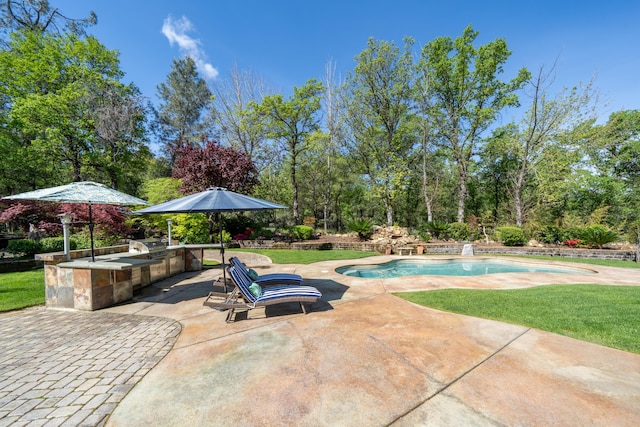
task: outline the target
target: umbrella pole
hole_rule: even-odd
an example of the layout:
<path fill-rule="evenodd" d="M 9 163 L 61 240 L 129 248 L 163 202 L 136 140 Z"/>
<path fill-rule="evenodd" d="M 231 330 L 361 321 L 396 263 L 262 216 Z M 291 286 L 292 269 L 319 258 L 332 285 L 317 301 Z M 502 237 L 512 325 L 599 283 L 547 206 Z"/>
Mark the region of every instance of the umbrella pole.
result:
<path fill-rule="evenodd" d="M 222 224 L 222 217 L 221 213 L 219 213 L 218 218 L 219 223 L 220 243 L 221 246 L 220 249 L 222 263 L 223 275 L 223 289 L 225 293 L 227 292 L 226 271 L 225 261 L 224 254 L 223 231 Z"/>
<path fill-rule="evenodd" d="M 89 228 L 90 232 L 91 250 L 91 254 L 92 262 L 95 262 L 94 247 L 94 235 L 93 237 L 94 225 L 92 219 L 92 205 L 93 204 L 89 203 Z"/>

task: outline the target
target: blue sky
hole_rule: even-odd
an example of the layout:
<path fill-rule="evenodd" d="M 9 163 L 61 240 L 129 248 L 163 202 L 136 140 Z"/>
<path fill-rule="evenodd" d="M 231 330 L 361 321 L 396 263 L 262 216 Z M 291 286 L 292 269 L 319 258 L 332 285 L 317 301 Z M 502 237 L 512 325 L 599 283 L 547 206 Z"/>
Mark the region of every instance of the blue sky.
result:
<path fill-rule="evenodd" d="M 504 81 L 513 78 L 519 68 L 526 67 L 534 73 L 542 66 L 549 67 L 557 60 L 555 89 L 586 83 L 595 75 L 596 85 L 610 101 L 609 107 L 601 113 L 604 120 L 610 112 L 625 109 L 640 109 L 640 86 L 638 79 L 640 66 L 640 2 L 628 0 L 596 1 L 494 1 L 370 0 L 366 1 L 330 0 L 311 2 L 300 0 L 269 1 L 157 0 L 147 2 L 132 0 L 51 0 L 51 4 L 70 17 L 85 17 L 91 9 L 98 14 L 98 24 L 88 30 L 108 48 L 119 50 L 126 82 L 132 81 L 155 103 L 156 85 L 165 80 L 174 58 L 190 53 L 201 66 L 200 73 L 214 79 L 224 79 L 233 64 L 262 76 L 276 91 L 287 94 L 313 77 L 323 79 L 326 62 L 331 59 L 336 63 L 337 73 L 343 76 L 354 68 L 354 57 L 363 50 L 369 37 L 394 42 L 401 47 L 404 35 L 416 39 L 415 50 L 439 36 L 458 37 L 469 23 L 480 33 L 475 45 L 484 44 L 499 37 L 505 38 L 512 54 L 505 68 Z"/>

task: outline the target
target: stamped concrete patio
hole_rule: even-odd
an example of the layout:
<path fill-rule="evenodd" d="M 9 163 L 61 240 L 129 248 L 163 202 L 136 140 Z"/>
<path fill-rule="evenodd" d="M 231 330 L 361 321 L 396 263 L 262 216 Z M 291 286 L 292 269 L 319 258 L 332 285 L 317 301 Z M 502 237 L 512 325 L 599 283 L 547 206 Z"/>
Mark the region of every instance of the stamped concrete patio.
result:
<path fill-rule="evenodd" d="M 201 304 L 221 271 L 213 269 L 187 274 L 157 284 L 133 303 L 111 308 L 105 312 L 165 317 L 181 322 L 182 332 L 170 353 L 127 394 L 111 415 L 106 425 L 117 426 L 233 425 L 242 426 L 300 425 L 304 426 L 447 425 L 567 425 L 636 426 L 640 417 L 640 356 L 525 327 L 438 311 L 413 304 L 389 294 L 398 291 L 454 287 L 477 288 L 517 288 L 556 283 L 593 283 L 640 286 L 639 270 L 593 267 L 598 275 L 500 274 L 478 278 L 422 277 L 378 280 L 344 277 L 333 270 L 345 261 L 304 265 L 272 266 L 267 258 L 239 254 L 247 264 L 261 272 L 278 271 L 296 272 L 323 292 L 323 300 L 304 316 L 296 304 L 252 310 L 230 325 L 224 322 L 226 314 Z M 357 263 L 383 262 L 397 257 L 380 256 L 352 262 Z"/>

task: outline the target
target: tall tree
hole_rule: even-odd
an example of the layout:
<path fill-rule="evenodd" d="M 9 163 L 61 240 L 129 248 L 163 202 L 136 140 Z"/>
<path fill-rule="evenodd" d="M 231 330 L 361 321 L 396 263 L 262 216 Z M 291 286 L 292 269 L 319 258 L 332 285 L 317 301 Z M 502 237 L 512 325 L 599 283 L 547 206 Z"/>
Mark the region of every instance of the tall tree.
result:
<path fill-rule="evenodd" d="M 211 123 L 208 122 L 212 94 L 205 80 L 199 76 L 195 62 L 190 56 L 174 60 L 166 81 L 157 85 L 157 95 L 161 99 L 158 114 L 158 121 L 160 132 L 160 138 L 165 146 L 165 152 L 171 160 L 172 165 L 175 158 L 175 151 L 183 142 L 195 145 L 205 141 L 211 128 Z"/>
<path fill-rule="evenodd" d="M 267 144 L 265 127 L 261 117 L 248 107 L 251 102 L 260 103 L 268 90 L 262 78 L 249 70 L 239 70 L 235 63 L 229 72 L 228 77 L 213 84 L 214 99 L 213 103 L 214 107 L 213 112 L 215 121 L 220 133 L 221 142 L 226 143 L 233 147 L 244 151 L 256 164 L 260 168 L 270 161 L 271 151 Z"/>
<path fill-rule="evenodd" d="M 90 115 L 91 100 L 96 92 L 109 85 L 117 85 L 123 74 L 119 68 L 117 52 L 108 50 L 91 36 L 83 40 L 72 34 L 61 35 L 26 31 L 12 33 L 9 50 L 0 51 L 0 77 L 5 84 L 0 87 L 0 97 L 3 101 L 4 124 L 0 139 L 13 147 L 11 152 L 29 158 L 29 166 L 19 178 L 25 188 L 54 184 L 71 179 L 75 181 L 83 180 L 93 169 L 89 161 L 96 142 L 94 117 Z"/>
<path fill-rule="evenodd" d="M 516 174 L 512 176 L 512 189 L 516 226 L 523 226 L 525 211 L 525 201 L 523 195 L 523 190 L 532 176 L 531 171 L 535 169 L 542 157 L 543 152 L 548 145 L 561 141 L 560 134 L 576 128 L 579 124 L 595 120 L 596 116 L 597 93 L 593 87 L 593 80 L 583 87 L 564 88 L 554 97 L 549 96 L 548 90 L 553 82 L 554 65 L 547 73 L 542 66 L 536 76 L 528 81 L 526 93 L 530 98 L 530 105 L 519 126 L 519 130 L 508 149 L 510 153 L 515 154 L 519 162 L 519 167 Z"/>
<path fill-rule="evenodd" d="M 529 72 L 524 68 L 520 70 L 517 77 L 506 83 L 497 78 L 503 71 L 503 66 L 511 54 L 504 39 L 497 39 L 477 48 L 472 45 L 479 33 L 468 26 L 460 37 L 453 40 L 448 37 L 437 38 L 423 47 L 420 66 L 424 71 L 423 75 L 428 76 L 431 102 L 430 115 L 434 120 L 437 132 L 450 148 L 457 165 L 458 177 L 458 207 L 457 218 L 458 222 L 464 222 L 467 191 L 468 169 L 473 155 L 477 153 L 477 147 L 482 134 L 494 123 L 497 116 L 503 108 L 518 105 L 518 99 L 515 93 L 529 77 Z"/>
<path fill-rule="evenodd" d="M 339 82 L 336 82 L 335 70 L 336 64 L 331 59 L 325 66 L 325 84 L 324 105 L 326 132 L 328 138 L 319 138 L 317 142 L 323 159 L 326 160 L 326 168 L 323 174 L 323 178 L 324 185 L 321 191 L 322 197 L 322 213 L 325 233 L 328 233 L 329 211 L 329 207 L 332 200 L 332 189 L 334 185 L 335 173 L 335 161 L 338 151 L 338 146 L 341 145 L 344 137 L 342 127 L 343 125 L 341 116 L 343 111 L 340 101 L 339 90 Z"/>
<path fill-rule="evenodd" d="M 48 0 L 4 0 L 0 2 L 0 29 L 7 35 L 9 32 L 17 30 L 26 30 L 40 33 L 49 32 L 55 32 L 59 33 L 66 32 L 81 36 L 86 34 L 85 31 L 86 27 L 97 24 L 97 16 L 92 10 L 88 17 L 80 19 L 68 17 L 57 8 L 51 6 Z"/>
<path fill-rule="evenodd" d="M 613 179 L 620 183 L 621 193 L 620 198 L 622 202 L 620 222 L 624 224 L 631 241 L 636 241 L 636 262 L 640 262 L 640 110 L 627 110 L 611 114 L 607 123 L 597 128 L 597 142 L 593 144 L 590 151 L 595 165 L 600 172 L 599 177 L 603 179 Z"/>
<path fill-rule="evenodd" d="M 323 84 L 315 79 L 310 79 L 301 87 L 294 87 L 294 92 L 287 101 L 279 94 L 266 96 L 260 105 L 255 107 L 267 119 L 270 138 L 280 142 L 285 154 L 289 169 L 291 186 L 293 191 L 293 217 L 296 224 L 300 223 L 298 184 L 297 178 L 299 155 L 308 148 L 308 144 L 311 134 L 319 128 L 319 120 L 318 115 L 321 105 L 321 98 L 324 88 Z"/>
<path fill-rule="evenodd" d="M 369 178 L 376 196 L 383 200 L 388 225 L 393 225 L 393 201 L 396 193 L 401 187 L 407 170 L 407 161 L 414 142 L 409 126 L 413 76 L 412 58 L 410 50 L 413 40 L 405 39 L 404 53 L 392 43 L 369 38 L 366 48 L 356 58 L 357 63 L 353 74 L 348 76 L 345 83 L 345 91 L 348 102 L 346 115 L 351 137 L 352 150 L 356 160 L 361 169 Z"/>
<path fill-rule="evenodd" d="M 113 82 L 96 88 L 89 96 L 89 115 L 93 120 L 95 129 L 94 133 L 96 138 L 91 158 L 91 163 L 95 170 L 104 175 L 99 181 L 107 182 L 114 188 L 118 188 L 133 193 L 141 185 L 143 176 L 139 173 L 146 168 L 152 157 L 151 153 L 146 143 L 146 130 L 145 126 L 148 108 L 145 104 L 138 88 L 132 85 L 125 86 L 119 83 Z M 129 165 L 126 169 L 121 165 Z"/>

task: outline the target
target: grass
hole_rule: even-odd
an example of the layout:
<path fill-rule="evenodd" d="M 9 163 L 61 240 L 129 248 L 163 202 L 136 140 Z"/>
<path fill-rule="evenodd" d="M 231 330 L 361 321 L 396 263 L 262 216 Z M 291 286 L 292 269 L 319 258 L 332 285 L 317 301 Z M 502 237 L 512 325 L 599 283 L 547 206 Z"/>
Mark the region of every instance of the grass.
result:
<path fill-rule="evenodd" d="M 477 290 L 455 289 L 401 293 L 395 295 L 409 301 L 425 306 L 445 311 L 506 322 L 539 329 L 630 352 L 640 353 L 640 287 L 614 286 L 581 284 L 577 285 L 553 285 L 517 290 Z"/>
<path fill-rule="evenodd" d="M 4 273 L 0 274 L 0 312 L 14 310 L 37 305 L 41 305 L 45 303 L 44 269 L 39 269 L 26 272 Z"/>
<path fill-rule="evenodd" d="M 279 249 L 233 249 L 234 252 L 248 252 L 260 254 L 269 257 L 274 264 L 309 264 L 317 262 L 335 260 L 343 260 L 356 259 L 379 255 L 379 253 L 371 252 L 366 252 L 354 250 L 301 250 Z"/>
<path fill-rule="evenodd" d="M 511 257 L 526 258 L 544 260 L 562 261 L 579 263 L 596 265 L 612 267 L 631 268 L 640 268 L 640 263 L 632 261 L 613 260 L 599 259 L 577 258 L 571 258 L 547 256 L 516 255 L 500 255 L 498 256 Z"/>

